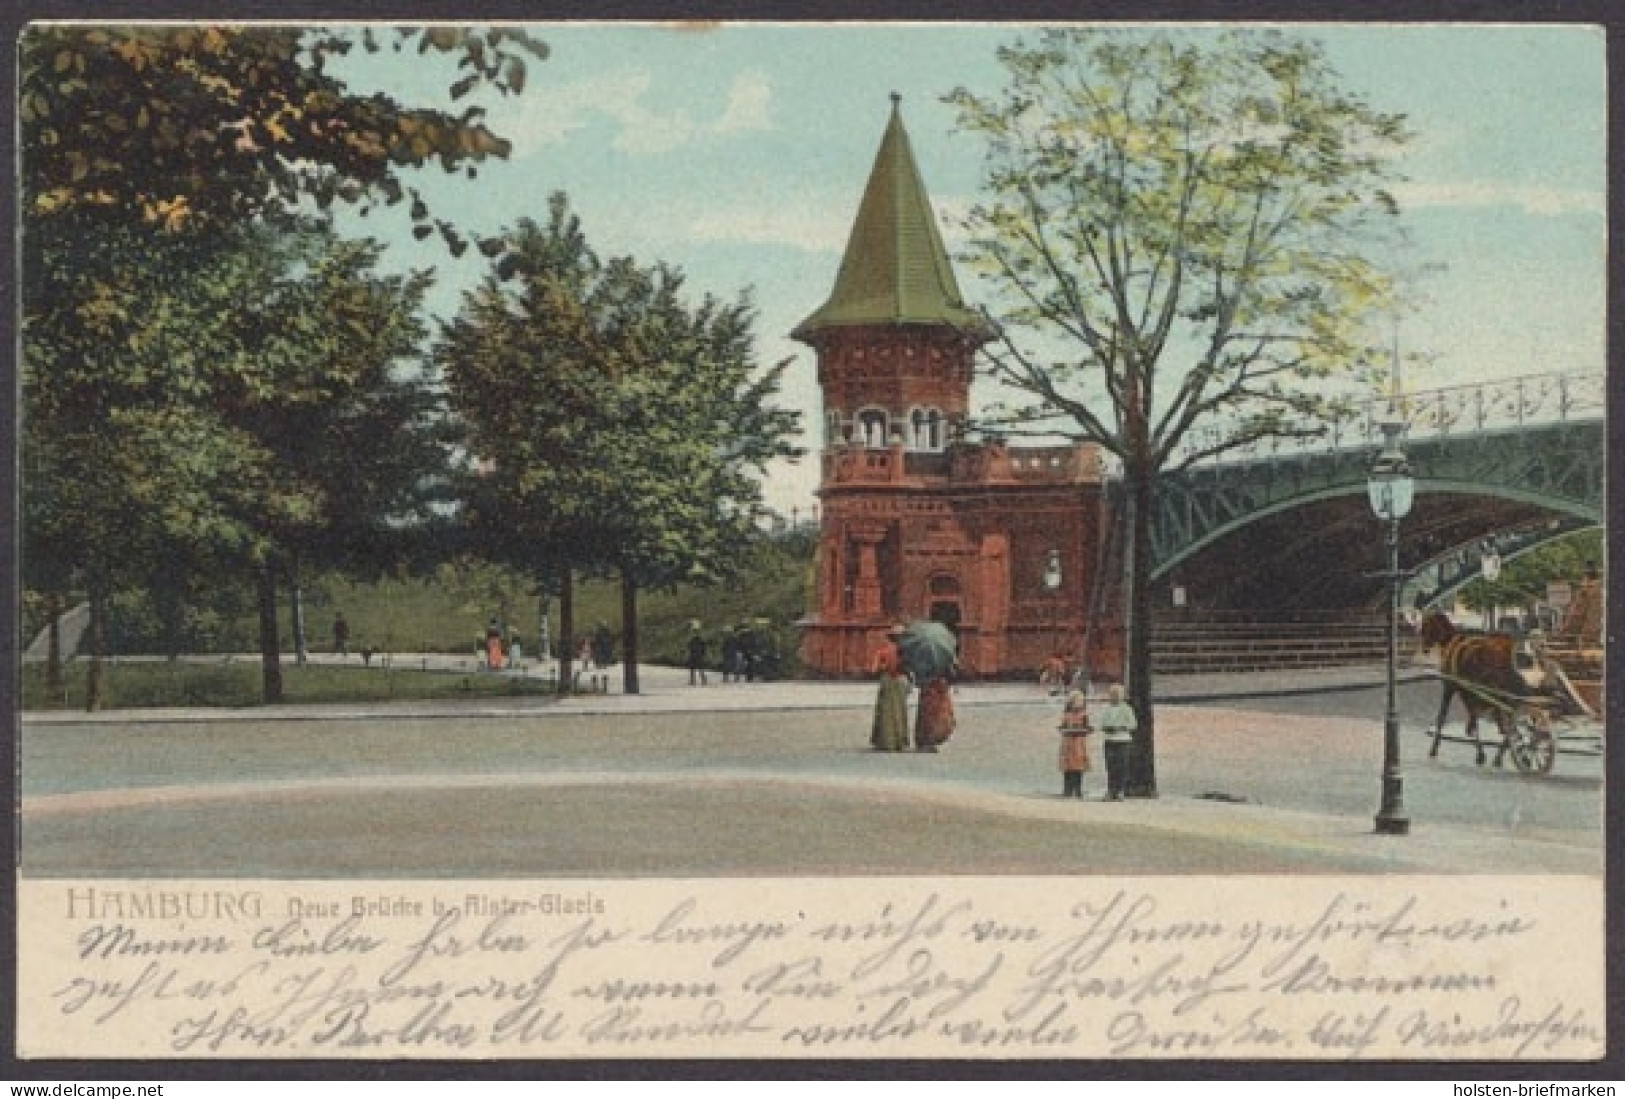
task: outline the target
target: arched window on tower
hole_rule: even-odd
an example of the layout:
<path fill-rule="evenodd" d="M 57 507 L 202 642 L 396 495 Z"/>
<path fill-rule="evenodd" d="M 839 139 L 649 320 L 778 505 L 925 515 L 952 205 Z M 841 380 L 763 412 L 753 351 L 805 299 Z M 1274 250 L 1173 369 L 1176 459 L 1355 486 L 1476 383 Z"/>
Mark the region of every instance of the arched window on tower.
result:
<path fill-rule="evenodd" d="M 825 424 L 825 446 L 836 446 L 841 440 L 841 416 L 839 410 L 827 410 Z"/>
<path fill-rule="evenodd" d="M 888 445 L 887 437 L 888 417 L 883 409 L 867 408 L 859 412 L 857 417 L 858 433 L 865 448 L 882 449 Z"/>
<path fill-rule="evenodd" d="M 910 443 L 912 449 L 919 451 L 938 451 L 944 448 L 944 415 L 936 408 L 915 408 L 910 415 L 911 436 Z"/>

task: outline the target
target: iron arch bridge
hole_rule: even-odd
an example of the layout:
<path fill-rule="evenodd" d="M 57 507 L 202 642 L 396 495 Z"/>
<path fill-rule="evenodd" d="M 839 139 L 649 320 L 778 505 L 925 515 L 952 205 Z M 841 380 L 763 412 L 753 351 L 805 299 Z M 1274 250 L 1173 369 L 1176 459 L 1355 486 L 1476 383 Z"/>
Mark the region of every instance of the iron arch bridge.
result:
<path fill-rule="evenodd" d="M 1416 505 L 1401 527 L 1401 557 L 1416 574 L 1412 586 L 1422 602 L 1433 602 L 1478 575 L 1481 556 L 1492 551 L 1506 558 L 1604 521 L 1605 389 L 1601 374 L 1535 376 L 1410 396 L 1400 410 L 1409 425 L 1403 446 L 1416 478 Z M 1372 408 L 1347 442 L 1336 438 L 1328 449 L 1277 452 L 1197 465 L 1158 479 L 1152 520 L 1154 580 L 1191 589 L 1204 606 L 1255 609 L 1369 606 L 1380 598 L 1382 586 L 1368 575 L 1381 567 L 1382 536 L 1367 503 L 1367 478 L 1378 447 L 1380 408 Z"/>

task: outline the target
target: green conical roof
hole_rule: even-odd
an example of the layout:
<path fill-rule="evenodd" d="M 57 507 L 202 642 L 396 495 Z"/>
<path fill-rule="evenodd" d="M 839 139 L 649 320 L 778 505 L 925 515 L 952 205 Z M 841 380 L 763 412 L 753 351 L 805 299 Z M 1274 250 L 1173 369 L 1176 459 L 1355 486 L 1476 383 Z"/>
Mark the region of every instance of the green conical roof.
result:
<path fill-rule="evenodd" d="M 988 325 L 964 304 L 900 115 L 899 97 L 894 95 L 890 119 L 872 168 L 829 301 L 798 325 L 792 334 L 800 340 L 828 328 L 888 323 L 944 325 L 969 333 L 987 334 Z"/>

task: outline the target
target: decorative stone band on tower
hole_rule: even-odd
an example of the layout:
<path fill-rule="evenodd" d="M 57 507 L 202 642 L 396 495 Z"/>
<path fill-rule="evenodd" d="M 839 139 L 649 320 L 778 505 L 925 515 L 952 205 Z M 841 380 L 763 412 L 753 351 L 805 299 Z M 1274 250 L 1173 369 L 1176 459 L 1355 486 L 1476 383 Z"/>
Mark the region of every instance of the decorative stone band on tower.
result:
<path fill-rule="evenodd" d="M 1032 673 L 1052 652 L 1083 660 L 1086 637 L 1091 665 L 1101 674 L 1116 674 L 1120 666 L 1120 630 L 1115 623 L 1115 584 L 1096 583 L 1103 561 L 1104 480 L 1098 452 L 1092 445 L 1028 448 L 963 442 L 975 354 L 994 334 L 985 320 L 963 302 L 894 94 L 892 108 L 829 299 L 791 333 L 815 350 L 824 409 L 817 606 L 803 623 L 803 660 L 812 671 L 829 676 L 867 675 L 872 654 L 893 622 L 925 617 L 944 621 L 959 634 L 962 667 L 974 676 Z M 1059 584 L 1045 585 L 1052 560 L 1059 565 Z"/>

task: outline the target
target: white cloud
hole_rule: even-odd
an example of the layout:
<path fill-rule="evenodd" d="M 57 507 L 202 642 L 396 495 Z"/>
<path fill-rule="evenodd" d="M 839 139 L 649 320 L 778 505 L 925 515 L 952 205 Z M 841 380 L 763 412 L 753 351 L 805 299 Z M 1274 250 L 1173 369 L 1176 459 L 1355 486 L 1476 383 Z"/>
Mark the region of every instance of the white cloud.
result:
<path fill-rule="evenodd" d="M 850 231 L 850 213 L 803 201 L 755 209 L 734 206 L 698 212 L 687 223 L 685 237 L 706 242 L 760 244 L 787 246 L 814 253 L 839 253 L 844 247 Z"/>
<path fill-rule="evenodd" d="M 1407 183 L 1396 185 L 1392 190 L 1402 208 L 1426 208 L 1455 207 L 1462 208 L 1515 207 L 1535 216 L 1552 217 L 1575 213 L 1603 215 L 1606 211 L 1605 195 L 1591 190 L 1480 181 L 1430 183 Z"/>
<path fill-rule="evenodd" d="M 772 88 L 766 73 L 756 68 L 741 73 L 733 80 L 723 112 L 711 124 L 699 125 L 688 110 L 663 105 L 661 95 L 650 96 L 654 78 L 650 70 L 626 67 L 550 88 L 518 119 L 495 124 L 497 131 L 513 138 L 521 149 L 560 144 L 597 120 L 606 120 L 616 127 L 611 143 L 616 150 L 636 156 L 663 153 L 682 146 L 705 133 L 724 135 L 771 129 Z"/>
<path fill-rule="evenodd" d="M 686 110 L 653 110 L 642 102 L 654 79 L 648 70 L 624 68 L 605 72 L 593 78 L 552 87 L 539 96 L 527 112 L 513 123 L 493 126 L 499 133 L 510 134 L 519 147 L 557 145 L 599 117 L 606 118 L 619 127 L 611 143 L 616 149 L 636 155 L 665 152 L 691 140 L 696 128 Z"/>
<path fill-rule="evenodd" d="M 666 151 L 684 144 L 692 137 L 694 126 L 687 113 L 681 110 L 662 112 L 648 108 L 641 102 L 652 82 L 652 75 L 646 70 L 626 71 L 621 80 L 603 89 L 604 95 L 597 105 L 599 110 L 621 125 L 613 143 L 615 148 L 633 154 L 652 154 Z"/>
<path fill-rule="evenodd" d="M 772 89 L 766 74 L 758 68 L 739 73 L 731 85 L 726 106 L 722 115 L 711 127 L 718 134 L 768 130 L 772 128 L 770 112 Z"/>

